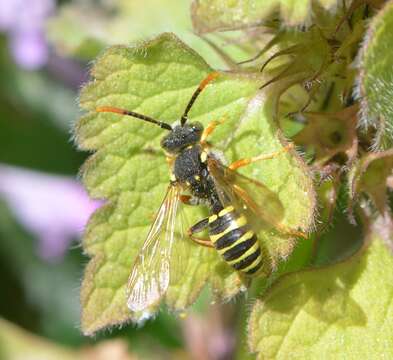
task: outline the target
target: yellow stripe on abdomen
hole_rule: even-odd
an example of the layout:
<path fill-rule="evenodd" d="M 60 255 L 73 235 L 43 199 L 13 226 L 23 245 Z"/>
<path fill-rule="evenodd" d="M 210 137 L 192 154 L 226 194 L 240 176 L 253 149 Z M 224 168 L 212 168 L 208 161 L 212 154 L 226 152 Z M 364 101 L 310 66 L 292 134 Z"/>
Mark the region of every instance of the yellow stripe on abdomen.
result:
<path fill-rule="evenodd" d="M 249 274 L 255 273 L 262 266 L 262 257 L 260 247 L 254 232 L 249 228 L 246 217 L 242 213 L 239 217 L 233 206 L 228 206 L 218 213 L 209 217 L 209 227 L 210 239 L 221 256 L 234 268 L 239 271 Z"/>

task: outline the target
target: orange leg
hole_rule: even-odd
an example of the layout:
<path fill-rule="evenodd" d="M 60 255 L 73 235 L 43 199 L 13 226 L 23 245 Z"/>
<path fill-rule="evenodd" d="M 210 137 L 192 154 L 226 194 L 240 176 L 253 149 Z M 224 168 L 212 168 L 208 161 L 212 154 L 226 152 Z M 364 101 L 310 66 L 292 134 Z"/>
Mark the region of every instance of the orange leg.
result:
<path fill-rule="evenodd" d="M 267 154 L 263 154 L 254 157 L 241 159 L 234 162 L 228 167 L 232 170 L 235 170 L 241 167 L 243 167 L 257 161 L 269 159 L 271 159 L 279 155 L 288 151 L 294 147 L 293 144 L 289 144 L 284 148 L 278 151 L 271 153 Z"/>
<path fill-rule="evenodd" d="M 168 165 L 168 166 L 171 170 L 170 175 L 171 182 L 175 182 L 176 180 L 176 178 L 172 170 L 175 159 L 175 157 L 169 156 L 166 157 L 166 161 Z"/>
<path fill-rule="evenodd" d="M 212 248 L 214 247 L 209 238 L 203 238 L 195 236 L 194 234 L 200 232 L 204 230 L 208 227 L 209 221 L 208 223 L 208 218 L 206 218 L 202 220 L 195 224 L 187 230 L 187 233 L 191 240 L 192 240 L 198 244 L 207 247 Z M 180 199 L 184 204 L 193 205 L 192 201 L 192 197 L 188 195 L 182 195 L 181 194 Z"/>
<path fill-rule="evenodd" d="M 185 204 L 188 205 L 192 206 L 199 205 L 202 201 L 202 200 L 192 196 L 188 195 L 180 195 L 180 201 Z"/>
<path fill-rule="evenodd" d="M 169 167 L 173 167 L 172 166 L 175 160 L 175 157 L 173 156 L 166 156 L 166 161 Z"/>
<path fill-rule="evenodd" d="M 206 247 L 210 248 L 214 248 L 214 246 L 211 242 L 210 239 L 197 237 L 195 235 L 189 234 L 189 236 L 191 239 L 192 240 L 198 244 L 203 246 Z"/>
<path fill-rule="evenodd" d="M 306 239 L 308 238 L 307 234 L 301 231 L 296 230 L 288 229 L 284 226 L 280 224 L 274 226 L 283 234 L 295 237 L 300 237 L 304 239 Z"/>
<path fill-rule="evenodd" d="M 200 232 L 204 230 L 208 227 L 209 223 L 209 222 L 208 218 L 205 218 L 194 225 L 190 228 L 187 230 L 188 235 L 191 239 L 192 240 L 200 245 L 207 247 L 212 248 L 214 247 L 210 240 L 210 239 L 198 237 L 193 234 Z"/>
<path fill-rule="evenodd" d="M 202 144 L 206 144 L 206 141 L 209 135 L 213 133 L 217 126 L 223 124 L 225 120 L 226 119 L 224 119 L 216 121 L 216 120 L 210 122 L 206 128 L 204 130 L 201 137 L 201 142 Z"/>
<path fill-rule="evenodd" d="M 182 203 L 189 205 L 191 204 L 191 199 L 192 197 L 188 195 L 180 195 L 180 199 Z"/>
<path fill-rule="evenodd" d="M 271 222 L 277 230 L 281 233 L 285 235 L 287 235 L 295 237 L 301 237 L 305 239 L 307 239 L 307 234 L 301 231 L 289 229 L 283 225 L 279 223 L 275 222 Z M 234 185 L 236 189 L 236 192 L 241 195 L 242 198 L 247 199 L 249 198 L 249 196 L 245 190 L 240 187 L 236 185 Z M 247 201 L 251 209 L 252 208 L 255 212 L 255 206 L 252 205 L 256 203 L 254 203 L 253 200 L 249 200 L 251 201 Z"/>

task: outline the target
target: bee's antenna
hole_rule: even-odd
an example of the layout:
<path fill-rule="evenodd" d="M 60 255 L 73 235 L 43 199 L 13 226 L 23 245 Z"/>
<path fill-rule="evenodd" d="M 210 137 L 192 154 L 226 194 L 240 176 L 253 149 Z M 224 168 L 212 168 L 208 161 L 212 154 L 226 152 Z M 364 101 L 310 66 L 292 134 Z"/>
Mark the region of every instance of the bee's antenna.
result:
<path fill-rule="evenodd" d="M 119 108 L 107 106 L 101 106 L 96 108 L 97 113 L 98 112 L 107 112 L 116 113 L 122 115 L 127 115 L 145 121 L 155 124 L 166 130 L 172 131 L 172 127 L 168 124 L 154 119 L 145 115 L 134 112 Z"/>
<path fill-rule="evenodd" d="M 209 74 L 208 75 L 208 76 L 202 80 L 198 87 L 193 94 L 188 104 L 187 105 L 185 110 L 181 118 L 181 127 L 182 125 L 183 127 L 187 120 L 189 111 L 190 111 L 195 101 L 199 95 L 202 91 L 208 84 L 210 82 L 219 76 L 219 72 L 213 72 Z"/>

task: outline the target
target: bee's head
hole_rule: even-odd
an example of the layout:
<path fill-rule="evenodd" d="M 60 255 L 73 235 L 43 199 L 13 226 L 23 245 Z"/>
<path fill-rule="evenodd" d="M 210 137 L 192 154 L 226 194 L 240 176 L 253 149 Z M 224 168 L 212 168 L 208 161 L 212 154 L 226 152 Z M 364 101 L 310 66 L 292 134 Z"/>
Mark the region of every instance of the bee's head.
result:
<path fill-rule="evenodd" d="M 96 108 L 96 112 L 107 112 L 130 116 L 140 120 L 154 124 L 164 129 L 169 131 L 169 134 L 164 137 L 161 142 L 163 149 L 169 153 L 178 153 L 187 146 L 194 145 L 200 141 L 203 131 L 203 125 L 197 122 L 188 123 L 188 114 L 200 93 L 210 82 L 219 76 L 218 72 L 213 72 L 209 74 L 202 80 L 197 88 L 192 95 L 180 119 L 180 125 L 173 127 L 166 123 L 145 115 L 124 109 L 110 106 L 100 106 Z"/>
<path fill-rule="evenodd" d="M 181 125 L 175 126 L 171 132 L 162 139 L 161 144 L 164 150 L 170 153 L 177 153 L 186 147 L 190 145 L 194 145 L 200 141 L 203 130 L 203 125 L 197 121 L 192 123 L 187 123 L 182 126 Z"/>

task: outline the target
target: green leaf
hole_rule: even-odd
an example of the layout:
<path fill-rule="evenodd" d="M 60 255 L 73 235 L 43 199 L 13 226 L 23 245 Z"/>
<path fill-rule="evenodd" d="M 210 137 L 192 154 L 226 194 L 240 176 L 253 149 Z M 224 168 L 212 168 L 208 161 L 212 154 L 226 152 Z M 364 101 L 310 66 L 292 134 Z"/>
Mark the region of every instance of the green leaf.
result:
<path fill-rule="evenodd" d="M 361 193 L 366 193 L 371 199 L 376 209 L 382 214 L 390 212 L 388 201 L 387 190 L 392 180 L 393 156 L 393 149 L 371 153 L 366 154 L 355 163 L 348 175 L 348 179 L 350 199 L 350 209 L 352 209 L 352 202 L 356 201 Z"/>
<path fill-rule="evenodd" d="M 151 37 L 161 32 L 170 31 L 174 32 L 184 41 L 204 57 L 208 63 L 217 67 L 226 67 L 226 63 L 212 47 L 203 39 L 192 32 L 192 25 L 189 14 L 190 0 L 182 0 L 163 2 L 159 0 L 146 0 L 144 1 L 117 1 L 94 3 L 75 1 L 61 6 L 59 12 L 48 22 L 47 35 L 49 39 L 59 53 L 74 56 L 85 59 L 91 59 L 98 55 L 107 45 L 126 44 Z M 236 45 L 228 43 L 224 45 L 221 37 L 213 36 L 208 39 L 220 41 L 220 48 L 224 48 L 225 52 L 236 58 L 246 57 L 250 55 Z"/>
<path fill-rule="evenodd" d="M 393 357 L 393 274 L 390 270 L 393 265 L 393 257 L 385 246 L 375 234 L 370 245 L 345 262 L 314 271 L 306 271 L 288 275 L 273 287 L 264 300 L 259 300 L 254 306 L 249 324 L 249 342 L 251 350 L 258 353 L 257 359 L 316 359 L 320 358 L 343 359 L 376 359 Z"/>
<path fill-rule="evenodd" d="M 304 146 L 306 149 L 311 148 L 315 155 L 315 162 L 323 164 L 328 160 L 340 153 L 349 154 L 353 147 L 356 139 L 357 111 L 357 106 L 351 106 L 334 113 L 320 112 L 306 112 L 303 116 L 306 123 L 305 127 L 294 137 L 295 144 Z"/>
<path fill-rule="evenodd" d="M 97 106 L 114 106 L 132 110 L 172 123 L 179 118 L 192 94 L 200 82 L 212 69 L 195 53 L 173 35 L 166 33 L 135 47 L 111 47 L 99 58 L 91 72 L 95 80 L 85 86 L 81 94 L 81 106 L 90 112 L 81 118 L 76 128 L 77 142 L 82 149 L 95 151 L 82 170 L 83 181 L 92 197 L 108 199 L 108 203 L 93 215 L 86 229 L 83 245 L 86 252 L 92 259 L 87 266 L 82 286 L 82 328 L 87 335 L 101 328 L 130 320 L 136 321 L 147 314 L 133 314 L 127 309 L 125 289 L 131 266 L 142 245 L 169 182 L 169 170 L 159 141 L 164 134 L 162 129 L 129 117 L 95 112 Z M 219 77 L 203 91 L 191 111 L 190 118 L 206 125 L 212 120 L 225 119 L 211 137 L 211 143 L 224 152 L 228 161 L 259 154 L 273 152 L 283 148 L 279 131 L 272 117 L 275 102 L 266 100 L 266 93 L 256 95 L 260 84 L 253 76 L 221 73 Z M 242 172 L 264 182 L 269 189 L 276 192 L 286 210 L 281 224 L 287 228 L 308 230 L 313 220 L 315 203 L 312 183 L 300 158 L 292 153 L 284 153 L 276 158 L 248 166 Z M 244 280 L 219 257 L 215 250 L 202 247 L 190 241 L 185 242 L 189 256 L 186 260 L 187 269 L 175 285 L 169 288 L 165 302 L 172 310 L 182 310 L 194 302 L 204 285 L 209 281 L 215 298 L 228 299 L 244 288 Z M 260 242 L 266 249 L 271 268 L 266 264 L 266 272 L 271 271 L 292 252 L 295 242 L 288 236 L 271 230 L 260 233 Z M 191 224 L 208 215 L 207 210 L 200 206 L 185 208 Z"/>
<path fill-rule="evenodd" d="M 393 2 L 389 1 L 385 6 L 371 21 L 360 53 L 359 73 L 357 93 L 361 100 L 361 123 L 364 128 L 372 127 L 378 130 L 374 139 L 374 148 L 381 149 L 386 149 L 393 146 L 393 107 L 392 103 L 393 93 L 393 55 L 390 44 L 393 42 L 393 33 L 391 30 L 393 26 Z"/>
<path fill-rule="evenodd" d="M 59 53 L 63 55 L 73 55 L 83 59 L 90 59 L 96 56 L 104 48 L 106 43 L 103 29 L 107 29 L 107 21 L 103 11 L 95 11 L 86 4 L 77 3 L 60 6 L 58 14 L 49 19 L 47 26 L 47 38 L 54 46 Z"/>
<path fill-rule="evenodd" d="M 128 343 L 122 339 L 118 339 L 106 340 L 98 342 L 94 345 L 85 346 L 78 350 L 68 347 L 60 345 L 44 337 L 38 336 L 0 317 L 0 358 L 9 360 L 32 359 L 59 360 L 83 360 L 95 358 L 96 359 L 119 359 L 130 360 L 138 358 L 140 354 L 132 353 L 128 350 Z M 144 355 L 150 358 L 154 355 L 152 352 Z"/>
<path fill-rule="evenodd" d="M 15 360 L 25 358 L 29 358 L 53 360 L 57 359 L 60 360 L 83 360 L 83 354 L 61 346 L 44 338 L 41 338 L 34 334 L 29 332 L 2 318 L 0 318 L 0 358 L 2 359 Z"/>
<path fill-rule="evenodd" d="M 312 15 L 312 7 L 317 5 L 321 6 L 326 10 L 335 10 L 338 0 L 320 0 L 314 3 L 310 0 L 272 0 L 268 1 L 258 0 L 194 0 L 192 6 L 192 14 L 194 27 L 199 33 L 203 33 L 221 30 L 232 30 L 261 24 L 279 12 L 286 26 L 297 26 L 309 23 Z"/>

